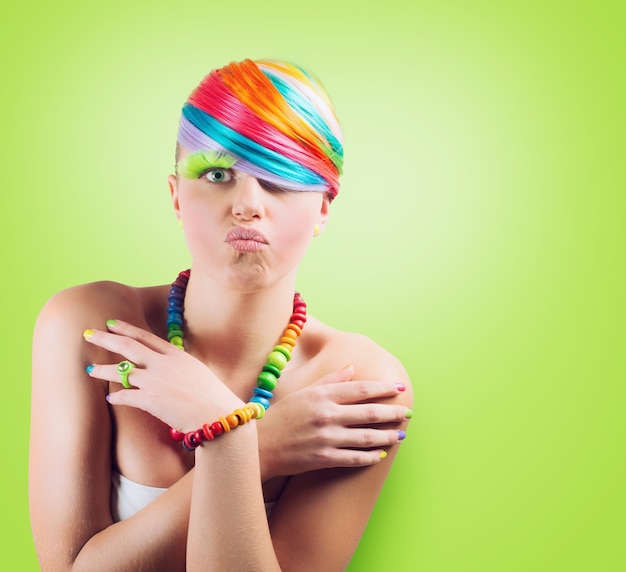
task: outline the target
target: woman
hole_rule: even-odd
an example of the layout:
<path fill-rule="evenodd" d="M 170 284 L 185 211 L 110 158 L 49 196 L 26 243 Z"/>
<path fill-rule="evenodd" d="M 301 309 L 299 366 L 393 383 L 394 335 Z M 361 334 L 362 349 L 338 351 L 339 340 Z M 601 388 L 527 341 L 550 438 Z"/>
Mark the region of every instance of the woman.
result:
<path fill-rule="evenodd" d="M 35 326 L 34 346 L 30 476 L 31 519 L 38 556 L 43 570 L 342 570 L 348 565 L 381 489 L 411 413 L 412 396 L 406 372 L 394 357 L 365 337 L 335 330 L 306 314 L 306 303 L 294 292 L 298 265 L 312 238 L 324 229 L 337 190 L 343 155 L 340 130 L 327 95 L 311 74 L 285 62 L 244 60 L 210 72 L 183 106 L 178 138 L 176 174 L 168 177 L 173 207 L 183 227 L 193 261 L 191 271 L 182 272 L 173 285 L 139 288 L 105 282 L 83 285 L 57 294 L 46 304 Z"/>

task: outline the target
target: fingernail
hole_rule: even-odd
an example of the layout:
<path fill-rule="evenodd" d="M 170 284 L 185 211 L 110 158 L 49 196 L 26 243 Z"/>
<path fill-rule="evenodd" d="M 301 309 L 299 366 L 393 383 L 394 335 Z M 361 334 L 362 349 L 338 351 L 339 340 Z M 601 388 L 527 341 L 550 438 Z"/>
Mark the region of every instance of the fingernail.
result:
<path fill-rule="evenodd" d="M 117 323 L 117 320 L 111 319 L 110 319 L 106 321 L 106 326 L 110 328 L 111 327 L 115 327 Z"/>
<path fill-rule="evenodd" d="M 406 389 L 406 385 L 401 383 L 397 383 L 396 386 L 398 391 L 400 392 L 404 392 Z"/>
<path fill-rule="evenodd" d="M 398 440 L 401 441 L 405 439 L 406 437 L 406 432 L 402 430 L 399 430 L 398 433 Z"/>
<path fill-rule="evenodd" d="M 349 363 L 347 364 L 341 368 L 342 371 L 347 369 L 353 366 L 351 365 L 353 364 Z"/>
<path fill-rule="evenodd" d="M 387 452 L 383 450 L 384 451 L 381 451 L 379 455 L 380 459 L 385 459 L 387 456 Z"/>
<path fill-rule="evenodd" d="M 95 332 L 91 329 L 87 329 L 83 332 L 83 336 L 86 340 L 87 339 L 91 338 L 94 334 Z"/>
<path fill-rule="evenodd" d="M 405 418 L 407 419 L 411 419 L 413 416 L 413 410 L 411 409 L 407 409 L 405 413 Z"/>
<path fill-rule="evenodd" d="M 92 363 L 85 368 L 86 373 L 90 374 L 93 370 L 94 369 L 94 365 Z"/>
<path fill-rule="evenodd" d="M 110 396 L 111 398 L 110 394 L 107 394 L 105 398 L 107 402 L 110 402 Z"/>

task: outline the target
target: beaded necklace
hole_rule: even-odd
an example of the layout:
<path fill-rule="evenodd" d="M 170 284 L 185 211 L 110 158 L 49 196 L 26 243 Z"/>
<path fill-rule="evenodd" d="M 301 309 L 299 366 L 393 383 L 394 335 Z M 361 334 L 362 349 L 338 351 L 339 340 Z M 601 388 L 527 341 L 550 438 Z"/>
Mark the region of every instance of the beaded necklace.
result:
<path fill-rule="evenodd" d="M 183 433 L 171 427 L 170 432 L 173 439 L 180 441 L 186 450 L 192 451 L 204 441 L 213 440 L 216 436 L 229 431 L 253 418 L 261 419 L 270 405 L 270 401 L 282 371 L 290 359 L 298 338 L 307 319 L 305 302 L 299 292 L 294 292 L 293 308 L 289 323 L 278 343 L 269 354 L 257 378 L 257 384 L 247 405 L 211 424 L 206 424 L 195 432 Z M 184 351 L 183 315 L 185 294 L 191 270 L 181 271 L 171 287 L 168 296 L 167 336 L 170 343 Z"/>

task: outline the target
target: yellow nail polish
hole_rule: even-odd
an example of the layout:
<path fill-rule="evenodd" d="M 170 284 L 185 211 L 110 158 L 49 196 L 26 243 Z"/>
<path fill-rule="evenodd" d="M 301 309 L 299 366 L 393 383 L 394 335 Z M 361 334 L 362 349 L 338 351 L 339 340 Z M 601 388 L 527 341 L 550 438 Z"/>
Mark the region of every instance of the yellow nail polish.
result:
<path fill-rule="evenodd" d="M 381 450 L 379 457 L 380 455 L 380 459 L 385 459 L 387 456 L 387 452 L 383 450 L 382 452 Z"/>
<path fill-rule="evenodd" d="M 95 332 L 91 329 L 87 329 L 83 332 L 83 336 L 86 340 L 87 339 L 91 338 L 94 334 Z"/>

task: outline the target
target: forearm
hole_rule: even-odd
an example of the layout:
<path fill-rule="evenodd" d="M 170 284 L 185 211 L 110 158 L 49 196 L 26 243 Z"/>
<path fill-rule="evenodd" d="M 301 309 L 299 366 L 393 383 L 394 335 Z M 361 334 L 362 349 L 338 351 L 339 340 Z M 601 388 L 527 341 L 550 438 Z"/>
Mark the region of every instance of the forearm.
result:
<path fill-rule="evenodd" d="M 72 570 L 107 571 L 114 570 L 118 571 L 163 570 L 185 570 L 185 555 L 193 474 L 192 470 L 152 503 L 129 519 L 111 525 L 91 537 L 84 545 L 73 563 Z"/>
<path fill-rule="evenodd" d="M 237 428 L 232 434 L 221 436 L 214 441 L 204 444 L 196 450 L 196 465 L 194 477 L 187 552 L 187 570 L 257 570 L 265 572 L 280 570 L 268 527 L 260 476 L 256 427 L 253 422 Z"/>

